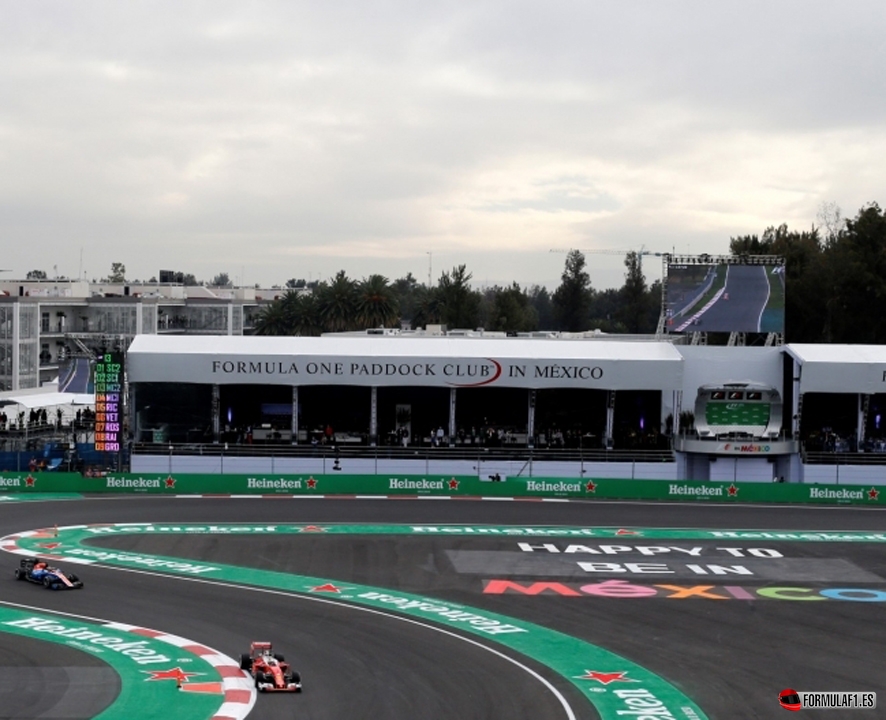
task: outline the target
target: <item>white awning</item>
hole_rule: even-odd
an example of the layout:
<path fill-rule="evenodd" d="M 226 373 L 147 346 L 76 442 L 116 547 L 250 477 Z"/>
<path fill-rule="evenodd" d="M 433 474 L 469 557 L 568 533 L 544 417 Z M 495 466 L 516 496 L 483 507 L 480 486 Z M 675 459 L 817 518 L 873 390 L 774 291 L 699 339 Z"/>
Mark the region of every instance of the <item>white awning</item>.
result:
<path fill-rule="evenodd" d="M 33 394 L 24 394 L 12 392 L 0 394 L 0 406 L 16 404 L 31 409 L 69 405 L 91 405 L 95 403 L 95 396 L 90 394 L 60 393 L 56 392 Z"/>
<path fill-rule="evenodd" d="M 401 386 L 443 387 L 447 388 L 498 387 L 534 389 L 557 388 L 593 388 L 607 390 L 671 390 L 681 387 L 683 358 L 671 343 L 578 339 L 349 336 L 299 337 L 138 335 L 130 346 L 127 358 L 130 382 L 145 383 Z"/>
<path fill-rule="evenodd" d="M 886 392 L 886 345 L 804 344 L 791 343 L 784 347 L 787 351 L 800 365 L 800 378 L 801 392 L 878 394 Z"/>

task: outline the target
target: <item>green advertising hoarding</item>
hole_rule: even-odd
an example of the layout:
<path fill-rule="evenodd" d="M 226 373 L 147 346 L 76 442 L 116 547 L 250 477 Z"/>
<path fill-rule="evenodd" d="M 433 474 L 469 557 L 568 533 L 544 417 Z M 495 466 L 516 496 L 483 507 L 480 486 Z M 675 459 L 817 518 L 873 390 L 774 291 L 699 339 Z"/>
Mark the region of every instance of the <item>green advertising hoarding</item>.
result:
<path fill-rule="evenodd" d="M 553 478 L 509 478 L 500 482 L 481 480 L 475 476 L 370 475 L 332 474 L 302 475 L 228 474 L 143 474 L 133 473 L 111 474 L 100 477 L 84 477 L 76 473 L 0 473 L 0 493 L 134 493 L 180 495 L 263 495 L 360 496 L 514 497 L 524 499 L 641 500 L 778 503 L 852 504 L 874 506 L 885 504 L 882 493 L 876 486 L 743 482 L 734 483 L 648 480 Z"/>

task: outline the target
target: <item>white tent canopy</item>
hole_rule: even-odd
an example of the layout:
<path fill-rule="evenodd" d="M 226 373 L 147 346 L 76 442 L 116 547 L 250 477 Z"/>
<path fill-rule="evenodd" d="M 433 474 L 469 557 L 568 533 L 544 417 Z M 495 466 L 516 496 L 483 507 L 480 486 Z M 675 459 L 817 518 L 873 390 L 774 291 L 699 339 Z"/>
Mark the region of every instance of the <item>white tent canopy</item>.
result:
<path fill-rule="evenodd" d="M 49 407 L 72 405 L 93 405 L 95 401 L 95 396 L 91 394 L 84 394 L 49 392 L 30 392 L 26 391 L 0 392 L 0 406 L 15 405 L 20 405 L 28 409 L 37 409 Z"/>
<path fill-rule="evenodd" d="M 553 388 L 595 388 L 607 390 L 653 390 L 670 391 L 681 386 L 683 358 L 671 343 L 575 339 L 349 336 L 295 337 L 138 335 L 128 350 L 129 382 L 142 383 L 166 383 L 383 386 Z"/>
<path fill-rule="evenodd" d="M 886 345 L 801 344 L 791 343 L 786 346 L 786 351 L 800 364 L 800 384 L 803 392 L 839 393 L 852 394 L 874 394 L 886 392 Z"/>

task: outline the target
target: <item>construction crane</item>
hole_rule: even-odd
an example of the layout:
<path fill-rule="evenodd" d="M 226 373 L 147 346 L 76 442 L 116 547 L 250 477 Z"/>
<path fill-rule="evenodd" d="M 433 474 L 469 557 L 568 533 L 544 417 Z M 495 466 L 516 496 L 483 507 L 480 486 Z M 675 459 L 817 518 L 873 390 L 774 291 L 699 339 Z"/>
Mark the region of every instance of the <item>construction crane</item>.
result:
<path fill-rule="evenodd" d="M 645 244 L 639 250 L 625 249 L 586 249 L 580 248 L 558 249 L 551 249 L 550 253 L 568 253 L 574 250 L 578 250 L 584 254 L 595 254 L 618 255 L 625 256 L 631 252 L 637 253 L 638 257 L 640 270 L 642 271 L 642 262 L 644 256 L 664 257 L 668 253 L 649 251 L 645 249 Z"/>

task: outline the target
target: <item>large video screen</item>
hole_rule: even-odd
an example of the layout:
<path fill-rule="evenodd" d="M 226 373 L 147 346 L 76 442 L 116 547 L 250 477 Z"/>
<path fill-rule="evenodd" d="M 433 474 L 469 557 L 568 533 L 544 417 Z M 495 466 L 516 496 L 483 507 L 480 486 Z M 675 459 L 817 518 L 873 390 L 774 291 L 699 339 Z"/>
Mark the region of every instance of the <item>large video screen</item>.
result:
<path fill-rule="evenodd" d="M 771 262 L 742 263 L 737 260 L 705 262 L 701 257 L 697 261 L 669 263 L 667 267 L 667 288 L 665 301 L 666 327 L 669 333 L 714 332 L 784 333 L 785 291 L 784 266 L 778 258 L 773 257 Z"/>
<path fill-rule="evenodd" d="M 121 448 L 123 409 L 123 353 L 114 352 L 102 355 L 97 360 L 94 367 L 95 405 L 95 450 L 106 452 L 118 452 Z"/>
<path fill-rule="evenodd" d="M 68 359 L 60 364 L 59 371 L 59 392 L 66 393 L 91 394 L 95 392 L 94 381 L 94 361 L 84 357 L 73 357 Z"/>

